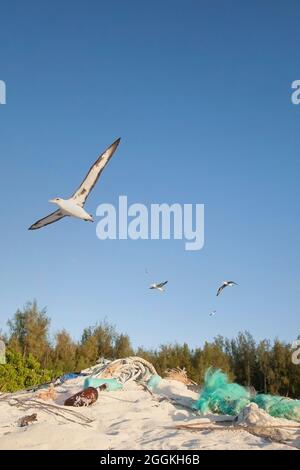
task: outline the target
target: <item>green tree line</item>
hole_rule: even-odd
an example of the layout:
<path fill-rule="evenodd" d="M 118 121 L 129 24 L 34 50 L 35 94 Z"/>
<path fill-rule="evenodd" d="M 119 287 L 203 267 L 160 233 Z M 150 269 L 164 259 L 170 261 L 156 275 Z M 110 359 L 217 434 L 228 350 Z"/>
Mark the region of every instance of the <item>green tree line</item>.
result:
<path fill-rule="evenodd" d="M 292 351 L 291 345 L 276 339 L 272 342 L 267 339 L 257 342 L 249 332 L 240 332 L 236 338 L 230 339 L 218 336 L 212 341 L 193 349 L 186 344 L 174 344 L 162 345 L 157 349 L 149 350 L 142 347 L 134 350 L 128 335 L 117 332 L 116 328 L 105 320 L 84 329 L 80 340 L 75 342 L 65 329 L 56 333 L 54 340 L 50 340 L 50 320 L 45 309 L 40 309 L 34 300 L 15 313 L 12 319 L 8 321 L 8 333 L 0 335 L 6 346 L 6 364 L 0 364 L 0 392 L 14 391 L 49 381 L 65 373 L 79 371 L 92 365 L 101 357 L 115 359 L 135 355 L 141 356 L 151 362 L 162 377 L 167 368 L 178 367 L 185 368 L 190 378 L 201 385 L 205 372 L 210 367 L 219 368 L 228 373 L 230 378 L 243 385 L 252 386 L 259 392 L 275 394 L 296 398 L 300 398 L 300 365 L 293 364 L 291 358 Z"/>

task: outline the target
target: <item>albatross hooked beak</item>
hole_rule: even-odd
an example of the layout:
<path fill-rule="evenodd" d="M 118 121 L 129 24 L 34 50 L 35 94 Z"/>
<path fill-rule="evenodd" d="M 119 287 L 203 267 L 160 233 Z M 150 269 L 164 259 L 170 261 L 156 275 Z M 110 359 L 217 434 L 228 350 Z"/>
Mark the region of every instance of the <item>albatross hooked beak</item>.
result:
<path fill-rule="evenodd" d="M 47 202 L 53 203 L 57 203 L 58 202 L 57 199 L 51 199 Z"/>

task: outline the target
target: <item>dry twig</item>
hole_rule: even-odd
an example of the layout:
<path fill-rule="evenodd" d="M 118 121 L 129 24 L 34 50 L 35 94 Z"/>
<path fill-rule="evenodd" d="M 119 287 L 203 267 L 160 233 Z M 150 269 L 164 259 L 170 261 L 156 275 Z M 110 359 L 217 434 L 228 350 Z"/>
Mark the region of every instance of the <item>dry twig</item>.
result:
<path fill-rule="evenodd" d="M 33 409 L 37 409 L 46 413 L 57 416 L 67 421 L 71 422 L 85 426 L 89 426 L 94 421 L 87 417 L 77 411 L 56 405 L 41 402 L 35 399 L 22 399 L 14 398 L 8 401 L 9 406 L 15 406 L 22 409 L 26 410 Z"/>
<path fill-rule="evenodd" d="M 214 423 L 210 424 L 204 423 L 192 423 L 188 424 L 184 424 L 178 425 L 174 428 L 179 429 L 193 431 L 204 431 L 208 430 L 213 431 L 230 431 L 235 432 L 244 431 L 261 438 L 269 439 L 274 442 L 279 443 L 295 448 L 299 448 L 298 446 L 287 441 L 287 439 L 283 437 L 281 431 L 280 433 L 280 428 L 299 428 L 299 426 L 293 425 L 284 425 L 258 426 L 254 426 L 230 425 L 217 425 Z"/>
<path fill-rule="evenodd" d="M 181 369 L 182 368 L 172 368 L 171 369 L 167 369 L 164 373 L 166 378 L 171 380 L 175 380 L 179 382 L 183 383 L 186 385 L 197 385 L 197 383 L 188 378 L 185 368 Z"/>

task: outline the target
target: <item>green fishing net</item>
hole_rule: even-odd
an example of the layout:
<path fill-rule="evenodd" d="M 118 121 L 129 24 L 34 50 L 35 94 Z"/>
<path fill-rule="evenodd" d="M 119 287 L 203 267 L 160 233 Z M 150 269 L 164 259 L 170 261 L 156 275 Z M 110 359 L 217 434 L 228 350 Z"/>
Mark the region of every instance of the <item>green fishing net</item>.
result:
<path fill-rule="evenodd" d="M 234 383 L 229 382 L 227 374 L 213 368 L 209 368 L 205 375 L 204 386 L 195 407 L 203 414 L 211 412 L 216 413 L 232 415 L 236 415 L 251 402 L 255 403 L 261 408 L 268 412 L 271 416 L 296 420 L 300 420 L 300 400 L 294 400 L 282 397 L 263 394 L 255 394 L 252 390 Z"/>
<path fill-rule="evenodd" d="M 261 408 L 268 412 L 271 416 L 275 417 L 291 419 L 291 420 L 300 421 L 300 400 L 295 400 L 279 396 L 275 396 L 264 394 L 257 394 L 253 401 Z"/>

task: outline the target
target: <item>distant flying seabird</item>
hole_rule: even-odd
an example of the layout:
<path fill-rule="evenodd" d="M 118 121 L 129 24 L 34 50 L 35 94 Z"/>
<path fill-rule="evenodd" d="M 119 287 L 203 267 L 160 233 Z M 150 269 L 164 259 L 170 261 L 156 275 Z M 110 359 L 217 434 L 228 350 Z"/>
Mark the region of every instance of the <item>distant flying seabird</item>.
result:
<path fill-rule="evenodd" d="M 68 199 L 64 199 L 57 197 L 48 201 L 57 204 L 60 208 L 44 218 L 39 220 L 28 228 L 30 230 L 35 230 L 55 222 L 67 216 L 72 216 L 87 221 L 93 222 L 92 216 L 85 211 L 83 207 L 89 194 L 98 180 L 103 170 L 113 155 L 120 141 L 120 137 L 109 147 L 105 150 L 91 167 L 82 183 L 72 196 Z"/>
<path fill-rule="evenodd" d="M 152 284 L 149 288 L 150 289 L 155 289 L 160 291 L 163 292 L 165 291 L 164 287 L 168 282 L 169 281 L 164 281 L 166 282 L 156 283 Z"/>
<path fill-rule="evenodd" d="M 238 285 L 238 284 L 233 281 L 224 281 L 222 285 L 219 288 L 216 295 L 218 296 L 223 290 L 225 288 L 229 286 Z"/>
<path fill-rule="evenodd" d="M 216 310 L 215 310 L 211 312 L 210 311 L 209 316 L 214 316 L 216 314 Z"/>

